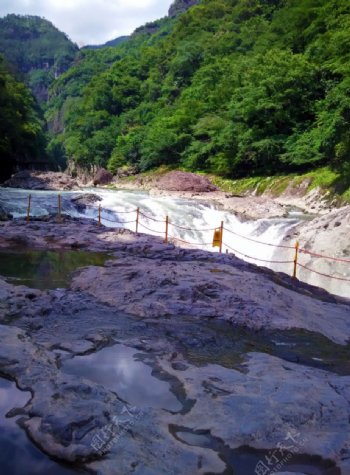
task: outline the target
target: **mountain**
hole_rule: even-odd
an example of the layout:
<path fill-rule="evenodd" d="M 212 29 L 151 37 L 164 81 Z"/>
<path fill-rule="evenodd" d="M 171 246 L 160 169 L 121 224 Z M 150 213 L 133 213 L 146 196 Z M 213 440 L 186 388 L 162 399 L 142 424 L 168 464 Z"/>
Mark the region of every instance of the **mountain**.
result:
<path fill-rule="evenodd" d="M 43 18 L 35 16 L 23 16 L 11 14 L 3 18 L 0 18 L 0 51 L 20 74 L 32 90 L 39 101 L 44 103 L 48 98 L 48 89 L 52 82 L 70 67 L 78 51 L 78 47 L 65 34 L 61 32 L 51 23 Z"/>
<path fill-rule="evenodd" d="M 89 53 L 53 84 L 47 116 L 56 134 L 51 146 L 78 167 L 108 166 L 111 172 L 124 165 L 131 165 L 143 171 L 164 164 L 196 171 L 201 170 L 231 177 L 301 172 L 325 165 L 330 165 L 350 177 L 350 5 L 348 0 L 222 0 L 206 0 L 175 17 L 168 18 L 139 29 L 129 40 L 114 48 Z M 179 7 L 183 2 L 176 2 L 173 8 Z"/>
<path fill-rule="evenodd" d="M 40 115 L 39 109 L 32 94 L 24 84 L 17 81 L 11 73 L 2 56 L 0 54 L 0 160 L 1 164 L 0 169 L 0 182 L 9 178 L 14 171 L 22 168 L 39 167 L 47 164 L 45 149 L 44 123 Z"/>
<path fill-rule="evenodd" d="M 114 47 L 122 43 L 128 39 L 129 39 L 129 36 L 120 36 L 101 45 L 87 45 L 82 48 L 83 49 L 99 49 L 107 47 Z"/>
<path fill-rule="evenodd" d="M 193 6 L 198 4 L 201 0 L 175 0 L 173 4 L 170 6 L 168 14 L 169 17 L 175 17 L 186 11 Z M 83 47 L 82 49 L 99 49 L 107 47 L 112 47 L 117 46 L 130 38 L 130 36 L 121 36 L 107 42 L 101 45 L 88 45 Z M 147 32 L 148 33 L 155 33 L 158 29 L 159 23 L 162 20 L 156 20 L 145 25 L 138 27 L 135 31 L 136 34 Z"/>

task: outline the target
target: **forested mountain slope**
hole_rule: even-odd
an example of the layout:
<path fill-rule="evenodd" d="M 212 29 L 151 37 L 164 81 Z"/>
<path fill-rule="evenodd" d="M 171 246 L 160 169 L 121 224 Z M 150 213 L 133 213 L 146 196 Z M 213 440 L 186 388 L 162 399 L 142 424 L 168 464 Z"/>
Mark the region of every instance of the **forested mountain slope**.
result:
<path fill-rule="evenodd" d="M 47 91 L 53 80 L 68 69 L 72 63 L 76 55 L 78 48 L 65 34 L 60 31 L 51 23 L 43 18 L 35 16 L 25 16 L 10 14 L 3 18 L 0 18 L 0 51 L 22 76 L 40 101 L 47 101 Z"/>
<path fill-rule="evenodd" d="M 6 179 L 18 168 L 35 166 L 39 167 L 46 162 L 45 145 L 45 138 L 43 132 L 43 122 L 40 118 L 37 105 L 31 93 L 24 84 L 17 81 L 9 71 L 3 59 L 0 54 L 0 182 Z"/>
<path fill-rule="evenodd" d="M 326 164 L 345 169 L 349 166 L 350 140 L 350 5 L 348 0 L 205 0 L 175 19 L 165 19 L 154 35 L 146 31 L 117 47 L 84 54 L 79 62 L 56 82 L 51 91 L 49 119 L 59 133 L 54 142 L 55 147 L 62 146 L 67 158 L 82 166 L 108 165 L 111 171 L 124 164 L 132 164 L 142 170 L 163 164 L 186 167 L 191 170 L 204 170 L 228 176 L 240 176 L 304 170 Z"/>

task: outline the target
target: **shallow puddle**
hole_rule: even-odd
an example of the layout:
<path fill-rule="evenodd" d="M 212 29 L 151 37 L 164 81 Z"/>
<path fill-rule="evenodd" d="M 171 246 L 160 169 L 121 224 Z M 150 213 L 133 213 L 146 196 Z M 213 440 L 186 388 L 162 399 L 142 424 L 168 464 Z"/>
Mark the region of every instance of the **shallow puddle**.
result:
<path fill-rule="evenodd" d="M 6 415 L 11 409 L 23 407 L 31 397 L 30 392 L 23 392 L 17 389 L 15 383 L 0 378 L 0 424 L 1 428 L 0 435 L 0 473 L 5 475 L 75 475 L 78 473 L 54 462 L 39 450 L 30 442 L 25 433 L 16 423 L 17 417 L 7 418 Z"/>
<path fill-rule="evenodd" d="M 155 377 L 152 368 L 141 361 L 139 357 L 140 354 L 134 349 L 120 344 L 118 344 L 86 356 L 78 356 L 65 362 L 62 368 L 64 372 L 88 379 L 100 384 L 109 389 L 117 393 L 119 397 L 131 405 L 139 407 L 152 407 L 176 412 L 182 410 L 182 405 L 180 402 L 170 390 L 170 384 Z"/>
<path fill-rule="evenodd" d="M 103 266 L 106 260 L 110 258 L 107 254 L 82 251 L 19 251 L 17 252 L 0 250 L 0 275 L 5 277 L 6 280 L 16 285 L 25 285 L 32 288 L 42 289 L 49 289 L 64 288 L 69 286 L 72 272 L 78 268 L 90 265 Z"/>
<path fill-rule="evenodd" d="M 226 465 L 226 469 L 221 475 L 255 475 L 260 474 L 271 475 L 276 472 L 284 472 L 311 475 L 341 475 L 340 469 L 335 466 L 333 462 L 325 460 L 318 456 L 311 456 L 302 453 L 302 440 L 298 435 L 294 435 L 294 442 L 287 442 L 281 441 L 281 447 L 278 449 L 264 450 L 258 450 L 247 446 L 243 446 L 236 449 L 232 449 L 223 443 L 221 440 L 214 437 L 207 431 L 194 431 L 172 425 L 169 428 L 170 433 L 178 440 L 186 445 L 210 449 L 216 452 Z M 294 452 L 286 449 L 287 445 L 294 448 Z"/>
<path fill-rule="evenodd" d="M 344 345 L 338 345 L 320 334 L 298 329 L 288 330 L 262 330 L 256 331 L 242 327 L 232 325 L 226 322 L 203 322 L 199 325 L 184 321 L 180 329 L 176 323 L 172 327 L 168 324 L 167 338 L 171 339 L 187 360 L 196 365 L 217 364 L 225 367 L 239 369 L 248 352 L 258 352 L 270 354 L 290 362 L 326 370 L 342 375 L 350 375 L 350 344 Z"/>

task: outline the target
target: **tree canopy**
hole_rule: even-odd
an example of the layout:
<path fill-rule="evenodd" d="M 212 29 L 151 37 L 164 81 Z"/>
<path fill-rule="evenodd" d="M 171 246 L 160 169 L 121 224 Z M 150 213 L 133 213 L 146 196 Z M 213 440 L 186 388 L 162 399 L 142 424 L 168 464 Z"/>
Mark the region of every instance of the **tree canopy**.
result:
<path fill-rule="evenodd" d="M 206 171 L 229 177 L 304 171 L 328 164 L 349 174 L 350 166 L 350 4 L 347 0 L 221 0 L 204 0 L 180 15 L 162 19 L 139 28 L 132 36 L 116 46 L 92 50 L 68 50 L 75 54 L 73 64 L 51 84 L 46 116 L 51 134 L 48 152 L 58 160 L 66 160 L 81 167 L 104 166 L 114 172 L 119 166 L 130 165 L 142 171 L 164 164 L 194 171 Z M 67 66 L 71 58 L 63 46 L 54 60 Z M 43 80 L 40 69 L 33 73 L 39 82 Z M 182 3 L 187 7 L 197 2 L 190 0 Z M 44 52 L 38 56 L 42 62 L 46 57 Z M 32 19 L 28 17 L 29 31 Z"/>
<path fill-rule="evenodd" d="M 1 163 L 0 170 L 0 178 L 4 179 L 8 178 L 17 166 L 35 166 L 46 161 L 45 148 L 45 137 L 43 131 L 43 121 L 40 117 L 38 107 L 31 93 L 23 83 L 17 81 L 9 71 L 5 63 L 4 58 L 0 56 L 0 159 Z"/>
<path fill-rule="evenodd" d="M 61 134 L 56 138 L 68 158 L 83 166 L 98 165 L 108 166 L 113 171 L 123 164 L 131 164 L 143 170 L 163 164 L 186 167 L 191 170 L 203 170 L 231 176 L 303 170 L 326 164 L 342 166 L 349 161 L 350 145 L 350 34 L 350 3 L 346 0 L 205 0 L 176 19 L 164 19 L 155 33 L 149 31 L 133 37 L 118 47 L 87 54 L 53 86 L 49 115 L 51 121 L 60 121 Z"/>

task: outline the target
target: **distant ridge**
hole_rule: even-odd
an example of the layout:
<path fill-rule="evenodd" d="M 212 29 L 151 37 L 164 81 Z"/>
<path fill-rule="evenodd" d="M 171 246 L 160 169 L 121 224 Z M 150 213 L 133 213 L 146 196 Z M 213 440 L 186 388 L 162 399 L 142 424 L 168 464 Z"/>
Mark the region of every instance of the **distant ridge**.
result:
<path fill-rule="evenodd" d="M 57 29 L 51 22 L 38 16 L 10 14 L 0 19 L 0 51 L 14 68 L 17 73 L 24 79 L 40 102 L 45 102 L 48 97 L 48 89 L 53 80 L 69 69 L 73 62 L 78 51 L 78 46 L 71 41 L 66 34 Z"/>
<path fill-rule="evenodd" d="M 126 36 L 121 36 L 107 42 L 101 45 L 87 45 L 82 47 L 81 49 L 99 49 L 107 47 L 114 47 L 124 42 L 128 39 L 129 39 L 129 36 L 125 35 Z"/>

